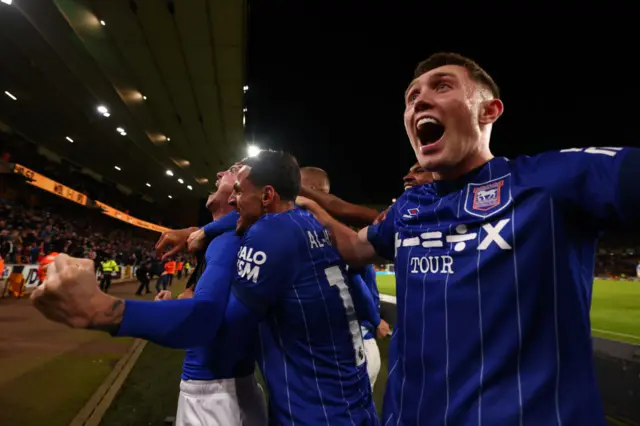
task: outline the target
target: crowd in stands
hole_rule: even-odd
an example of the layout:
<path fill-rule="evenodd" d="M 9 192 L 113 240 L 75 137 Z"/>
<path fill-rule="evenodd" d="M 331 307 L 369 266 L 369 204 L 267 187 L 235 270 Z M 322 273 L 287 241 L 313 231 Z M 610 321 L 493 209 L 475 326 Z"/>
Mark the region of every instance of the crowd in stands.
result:
<path fill-rule="evenodd" d="M 65 253 L 78 257 L 90 258 L 98 261 L 112 257 L 121 265 L 133 265 L 153 256 L 154 234 L 144 238 L 134 236 L 132 231 L 125 230 L 115 224 L 105 224 L 101 217 L 95 217 L 101 212 L 78 212 L 76 208 L 60 209 L 59 203 L 52 203 L 47 206 L 29 206 L 0 198 L 0 254 L 6 263 L 23 264 L 36 264 L 45 256 L 53 252 Z M 107 219 L 111 222 L 117 222 L 112 219 Z"/>
<path fill-rule="evenodd" d="M 136 194 L 128 195 L 117 189 L 116 184 L 105 179 L 101 182 L 82 172 L 81 168 L 63 159 L 61 163 L 53 162 L 38 152 L 36 145 L 0 132 L 0 154 L 5 162 L 18 163 L 86 195 L 91 199 L 101 201 L 117 209 L 139 218 L 156 224 L 173 228 L 178 227 L 172 221 L 171 215 L 157 208 L 153 204 L 146 201 Z"/>

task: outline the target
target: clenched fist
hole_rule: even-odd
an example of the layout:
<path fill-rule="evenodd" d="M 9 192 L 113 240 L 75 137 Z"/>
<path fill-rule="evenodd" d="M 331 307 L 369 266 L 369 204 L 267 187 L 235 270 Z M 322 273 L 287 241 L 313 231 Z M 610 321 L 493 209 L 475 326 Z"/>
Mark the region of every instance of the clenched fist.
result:
<path fill-rule="evenodd" d="M 65 324 L 74 328 L 110 329 L 115 323 L 115 328 L 120 322 L 125 302 L 108 295 L 99 290 L 94 269 L 93 260 L 74 258 L 64 254 L 59 254 L 47 268 L 45 281 L 30 295 L 34 305 L 44 316 L 53 321 Z"/>

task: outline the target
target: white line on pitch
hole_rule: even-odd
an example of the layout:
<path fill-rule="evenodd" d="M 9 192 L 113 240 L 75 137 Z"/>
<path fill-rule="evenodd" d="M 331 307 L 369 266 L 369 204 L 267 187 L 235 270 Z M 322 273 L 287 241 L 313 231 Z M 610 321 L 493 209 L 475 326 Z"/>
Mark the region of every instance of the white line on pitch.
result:
<path fill-rule="evenodd" d="M 613 332 L 605 330 L 597 329 L 592 329 L 592 331 L 593 331 L 605 334 L 614 335 L 618 336 L 627 337 L 635 339 L 640 340 L 640 336 L 633 335 L 621 333 Z"/>

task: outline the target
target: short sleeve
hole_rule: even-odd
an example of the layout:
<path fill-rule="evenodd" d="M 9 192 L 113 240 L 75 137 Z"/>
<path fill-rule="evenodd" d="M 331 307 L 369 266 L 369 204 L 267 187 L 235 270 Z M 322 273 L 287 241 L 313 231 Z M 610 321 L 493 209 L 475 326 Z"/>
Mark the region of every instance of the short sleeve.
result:
<path fill-rule="evenodd" d="M 640 180 L 640 149 L 606 147 L 604 148 L 575 148 L 542 154 L 533 158 L 530 164 L 530 172 L 535 174 L 536 184 L 545 186 L 554 200 L 558 201 L 570 212 L 577 212 L 590 218 L 602 227 L 614 224 L 635 222 L 640 212 L 640 193 L 630 187 Z"/>
<path fill-rule="evenodd" d="M 381 222 L 375 225 L 369 225 L 367 232 L 367 238 L 375 250 L 378 255 L 388 260 L 395 260 L 395 231 L 396 203 L 390 208 L 384 221 Z"/>
<path fill-rule="evenodd" d="M 280 297 L 284 290 L 291 287 L 297 274 L 300 263 L 299 246 L 295 232 L 286 222 L 261 220 L 250 228 L 243 239 L 237 257 L 237 268 L 235 281 L 232 288 L 234 295 L 244 304 L 252 310 L 262 315 L 266 314 L 270 306 L 274 304 Z"/>

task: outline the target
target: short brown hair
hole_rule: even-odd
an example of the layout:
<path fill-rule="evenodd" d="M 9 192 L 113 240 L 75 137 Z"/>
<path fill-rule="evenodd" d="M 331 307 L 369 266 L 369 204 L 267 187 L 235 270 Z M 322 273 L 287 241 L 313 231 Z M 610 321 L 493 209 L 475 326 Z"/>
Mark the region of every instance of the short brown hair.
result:
<path fill-rule="evenodd" d="M 314 183 L 315 189 L 320 189 L 325 186 L 328 193 L 330 186 L 330 182 L 329 177 L 326 171 L 317 167 L 307 166 L 301 168 L 300 171 L 302 175 L 306 174 L 309 178 Z"/>
<path fill-rule="evenodd" d="M 418 78 L 423 74 L 437 68 L 448 65 L 453 65 L 462 67 L 466 69 L 471 79 L 489 89 L 494 98 L 500 98 L 500 93 L 499 88 L 490 75 L 474 61 L 457 53 L 440 52 L 432 55 L 425 60 L 419 63 L 416 68 L 414 74 L 414 78 Z"/>

